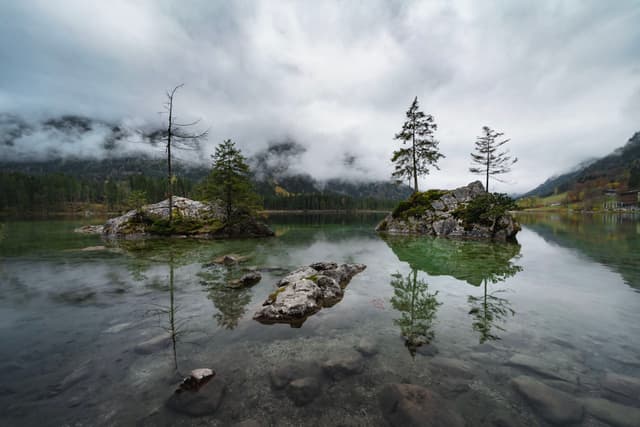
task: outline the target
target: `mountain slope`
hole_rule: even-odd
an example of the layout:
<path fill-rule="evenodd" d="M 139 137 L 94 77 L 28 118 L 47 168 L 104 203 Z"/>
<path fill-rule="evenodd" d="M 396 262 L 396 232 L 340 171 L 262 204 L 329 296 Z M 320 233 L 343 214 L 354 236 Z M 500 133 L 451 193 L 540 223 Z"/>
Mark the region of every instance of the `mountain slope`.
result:
<path fill-rule="evenodd" d="M 600 159 L 584 162 L 570 172 L 547 179 L 544 183 L 521 196 L 522 198 L 535 196 L 540 197 L 546 197 L 555 193 L 560 193 L 586 187 L 591 188 L 603 189 L 611 187 L 622 189 L 640 188 L 640 132 L 636 132 L 625 145 L 615 150 L 610 154 Z"/>

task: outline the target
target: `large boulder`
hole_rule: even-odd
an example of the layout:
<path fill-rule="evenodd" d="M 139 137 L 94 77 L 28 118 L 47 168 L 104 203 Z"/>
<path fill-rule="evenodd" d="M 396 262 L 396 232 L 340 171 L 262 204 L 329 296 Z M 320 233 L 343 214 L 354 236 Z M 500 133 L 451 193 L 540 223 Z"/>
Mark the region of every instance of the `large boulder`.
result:
<path fill-rule="evenodd" d="M 225 212 L 220 203 L 205 203 L 182 197 L 173 197 L 172 224 L 168 223 L 169 213 L 169 199 L 154 204 L 146 205 L 138 209 L 131 210 L 120 216 L 107 221 L 102 228 L 96 227 L 90 230 L 85 227 L 76 230 L 80 232 L 100 232 L 107 237 L 134 237 L 152 235 L 175 235 L 206 238 L 258 237 L 273 236 L 274 232 L 267 226 L 249 214 L 239 212 L 229 221 L 225 221 Z"/>
<path fill-rule="evenodd" d="M 316 313 L 323 307 L 329 307 L 340 301 L 344 294 L 344 289 L 353 277 L 364 270 L 366 266 L 362 264 L 339 264 L 331 262 L 321 262 L 297 269 L 286 276 L 277 283 L 277 290 L 269 296 L 262 306 L 254 315 L 253 319 L 265 324 L 280 323 L 288 323 L 293 327 L 300 327 L 307 317 Z"/>
<path fill-rule="evenodd" d="M 428 235 L 442 237 L 462 238 L 478 240 L 491 240 L 504 241 L 514 239 L 520 227 L 516 220 L 507 212 L 497 217 L 490 223 L 477 221 L 470 223 L 466 222 L 461 214 L 471 201 L 486 195 L 483 185 L 479 180 L 465 186 L 449 191 L 430 190 L 423 193 L 417 193 L 405 202 L 401 202 L 400 206 L 380 222 L 375 230 L 389 234 Z"/>

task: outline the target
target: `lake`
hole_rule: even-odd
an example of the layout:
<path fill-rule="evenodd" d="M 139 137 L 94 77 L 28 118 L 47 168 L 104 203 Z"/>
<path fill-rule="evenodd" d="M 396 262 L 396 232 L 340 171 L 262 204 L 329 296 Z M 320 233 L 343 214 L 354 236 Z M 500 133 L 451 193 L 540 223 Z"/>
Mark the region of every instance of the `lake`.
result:
<path fill-rule="evenodd" d="M 640 218 L 631 216 L 590 216 L 551 214 L 518 214 L 523 227 L 516 244 L 495 244 L 406 237 L 380 237 L 373 230 L 382 215 L 275 215 L 269 218 L 277 238 L 227 241 L 153 240 L 104 243 L 100 237 L 72 233 L 84 220 L 5 221 L 0 243 L 0 424 L 5 426 L 114 425 L 374 426 L 403 423 L 422 414 L 421 398 L 428 404 L 430 394 L 410 397 L 388 384 L 416 384 L 437 396 L 438 413 L 432 421 L 462 420 L 469 426 L 540 426 L 573 422 L 582 426 L 640 425 Z M 310 317 L 301 325 L 262 325 L 251 318 L 287 271 L 318 261 L 366 263 L 367 269 L 353 278 L 340 302 Z M 217 375 L 195 395 L 179 400 L 173 394 L 182 378 L 195 368 L 212 368 Z M 229 289 L 225 283 L 255 268 L 262 273 L 262 281 L 249 289 Z M 247 257 L 243 263 L 228 267 L 211 263 L 213 259 L 226 253 Z M 400 394 L 409 404 L 388 406 Z"/>

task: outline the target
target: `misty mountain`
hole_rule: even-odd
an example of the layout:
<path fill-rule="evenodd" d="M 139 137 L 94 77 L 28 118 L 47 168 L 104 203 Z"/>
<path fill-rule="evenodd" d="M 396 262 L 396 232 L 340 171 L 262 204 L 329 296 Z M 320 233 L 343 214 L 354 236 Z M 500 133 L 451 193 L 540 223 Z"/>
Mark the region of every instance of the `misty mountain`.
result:
<path fill-rule="evenodd" d="M 548 179 L 537 187 L 521 196 L 526 197 L 534 196 L 543 197 L 549 196 L 555 192 L 561 193 L 572 189 L 579 185 L 603 188 L 610 183 L 616 183 L 623 188 L 640 187 L 640 132 L 636 132 L 625 145 L 618 148 L 608 155 L 598 159 L 593 159 L 583 162 L 568 172 Z"/>
<path fill-rule="evenodd" d="M 249 159 L 256 178 L 257 186 L 260 193 L 266 196 L 282 196 L 299 194 L 320 193 L 341 194 L 356 198 L 370 198 L 390 200 L 404 200 L 412 193 L 412 188 L 404 184 L 400 184 L 390 181 L 352 181 L 341 179 L 317 180 L 297 168 L 298 160 L 305 152 L 306 148 L 292 140 L 288 139 L 281 142 L 271 142 L 266 149 L 257 153 Z M 343 160 L 350 165 L 357 163 L 357 158 L 351 155 Z"/>
<path fill-rule="evenodd" d="M 0 114 L 0 169 L 4 172 L 16 172 L 31 175 L 42 175 L 58 173 L 89 180 L 124 179 L 133 175 L 143 175 L 151 177 L 163 177 L 166 172 L 163 146 L 159 143 L 162 135 L 160 130 L 147 127 L 142 131 L 130 124 L 117 124 L 75 115 L 71 115 L 28 121 L 16 115 Z M 300 158 L 306 151 L 305 147 L 289 138 L 283 141 L 272 142 L 263 150 L 256 153 L 248 159 L 254 173 L 257 190 L 265 197 L 273 197 L 322 193 L 344 195 L 356 198 L 369 198 L 389 200 L 402 200 L 413 192 L 409 186 L 383 181 L 352 181 L 341 179 L 317 180 L 300 167 Z M 192 152 L 177 151 L 174 158 L 174 169 L 176 174 L 193 182 L 202 180 L 209 172 L 206 156 L 196 155 Z M 350 167 L 357 167 L 357 156 L 350 155 L 343 162 Z"/>

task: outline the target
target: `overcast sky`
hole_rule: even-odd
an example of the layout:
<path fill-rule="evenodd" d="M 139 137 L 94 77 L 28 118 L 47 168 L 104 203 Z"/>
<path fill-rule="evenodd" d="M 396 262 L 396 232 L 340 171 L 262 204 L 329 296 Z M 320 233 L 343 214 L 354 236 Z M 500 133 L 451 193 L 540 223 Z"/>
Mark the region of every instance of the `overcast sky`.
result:
<path fill-rule="evenodd" d="M 233 138 L 248 155 L 264 148 L 269 142 L 291 138 L 308 148 L 295 167 L 319 178 L 340 176 L 388 179 L 393 169 L 389 157 L 398 144 L 393 139 L 414 96 L 418 96 L 422 109 L 435 117 L 442 152 L 448 157 L 440 162 L 441 169 L 422 179 L 422 187 L 455 187 L 475 179 L 468 172 L 470 150 L 483 125 L 491 126 L 511 137 L 510 149 L 520 160 L 504 184 L 496 184 L 497 191 L 522 192 L 590 157 L 601 156 L 624 144 L 640 126 L 640 0 L 592 1 L 372 1 L 146 1 L 26 0 L 0 2 L 0 111 L 31 117 L 78 114 L 119 122 L 158 122 L 166 89 L 183 82 L 186 86 L 177 94 L 177 112 L 186 120 L 199 117 L 211 128 L 207 151 L 222 139 Z M 352 167 L 345 166 L 345 156 L 357 157 Z"/>

